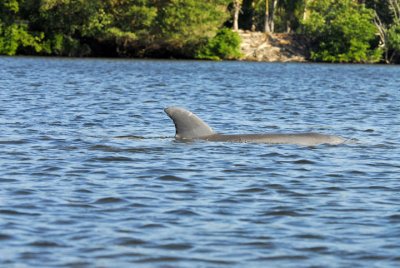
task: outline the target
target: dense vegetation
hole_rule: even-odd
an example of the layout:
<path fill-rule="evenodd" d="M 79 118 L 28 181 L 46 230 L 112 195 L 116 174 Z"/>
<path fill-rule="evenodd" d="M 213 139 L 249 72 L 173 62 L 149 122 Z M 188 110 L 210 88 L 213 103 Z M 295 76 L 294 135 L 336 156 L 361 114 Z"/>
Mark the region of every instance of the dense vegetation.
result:
<path fill-rule="evenodd" d="M 71 56 L 156 57 L 202 58 L 209 59 L 234 59 L 240 57 L 239 47 L 240 41 L 239 35 L 229 28 L 270 32 L 284 32 L 302 35 L 309 41 L 310 59 L 317 61 L 340 62 L 370 62 L 383 61 L 389 63 L 400 62 L 400 0 L 19 0 L 18 0 L 0 0 L 0 54 L 6 55 L 27 54 Z"/>

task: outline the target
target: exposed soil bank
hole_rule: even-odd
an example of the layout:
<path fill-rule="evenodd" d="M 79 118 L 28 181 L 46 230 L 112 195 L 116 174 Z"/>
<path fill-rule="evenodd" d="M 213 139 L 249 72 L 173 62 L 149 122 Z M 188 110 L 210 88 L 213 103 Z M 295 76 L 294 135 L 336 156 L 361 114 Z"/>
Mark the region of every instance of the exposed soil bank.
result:
<path fill-rule="evenodd" d="M 242 60 L 272 62 L 303 62 L 307 60 L 308 54 L 307 43 L 303 36 L 292 34 L 270 34 L 259 32 L 244 31 L 240 30 L 239 34 L 242 40 L 240 49 L 243 56 Z"/>

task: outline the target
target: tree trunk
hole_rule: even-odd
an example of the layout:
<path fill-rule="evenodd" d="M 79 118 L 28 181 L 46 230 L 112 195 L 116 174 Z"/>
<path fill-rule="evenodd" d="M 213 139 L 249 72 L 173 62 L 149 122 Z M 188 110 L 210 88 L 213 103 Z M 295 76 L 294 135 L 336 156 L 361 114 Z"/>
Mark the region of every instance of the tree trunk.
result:
<path fill-rule="evenodd" d="M 266 0 L 265 5 L 266 5 L 265 10 L 265 19 L 264 28 L 264 32 L 269 33 L 271 32 L 270 26 L 269 15 L 269 0 Z"/>
<path fill-rule="evenodd" d="M 233 29 L 234 31 L 238 31 L 239 29 L 239 25 L 238 20 L 239 22 L 239 15 L 241 7 L 241 5 L 239 0 L 235 0 L 234 3 L 234 12 L 233 25 Z"/>
<path fill-rule="evenodd" d="M 389 3 L 390 9 L 393 13 L 393 15 L 395 19 L 395 20 L 399 20 L 400 18 L 400 1 L 396 0 L 389 0 Z"/>
<path fill-rule="evenodd" d="M 271 9 L 270 24 L 270 29 L 273 34 L 274 30 L 274 17 L 277 4 L 278 0 L 274 0 L 273 2 L 272 11 Z"/>
<path fill-rule="evenodd" d="M 391 61 L 389 57 L 389 50 L 387 42 L 387 30 L 386 26 L 382 23 L 379 16 L 375 10 L 375 15 L 374 22 L 378 30 L 380 41 L 379 47 L 381 47 L 384 51 L 385 62 L 388 63 Z"/>

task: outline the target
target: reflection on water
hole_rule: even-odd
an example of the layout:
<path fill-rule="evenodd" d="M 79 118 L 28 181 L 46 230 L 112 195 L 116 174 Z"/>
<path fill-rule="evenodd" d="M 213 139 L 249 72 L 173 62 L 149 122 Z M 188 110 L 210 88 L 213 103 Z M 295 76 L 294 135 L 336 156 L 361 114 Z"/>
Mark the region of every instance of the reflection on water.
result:
<path fill-rule="evenodd" d="M 400 265 L 400 199 L 399 100 L 400 68 L 393 66 L 289 64 L 226 62 L 105 60 L 91 59 L 4 58 L 0 59 L 0 147 L 0 266 L 11 267 L 129 267 L 133 266 L 156 267 L 264 267 L 355 266 L 394 267 Z M 174 140 L 174 126 L 162 109 L 172 105 L 182 106 L 192 110 L 220 132 L 229 133 L 297 132 L 314 131 L 354 138 L 357 142 L 339 146 L 324 145 L 310 148 L 300 146 L 197 142 L 182 143 Z"/>

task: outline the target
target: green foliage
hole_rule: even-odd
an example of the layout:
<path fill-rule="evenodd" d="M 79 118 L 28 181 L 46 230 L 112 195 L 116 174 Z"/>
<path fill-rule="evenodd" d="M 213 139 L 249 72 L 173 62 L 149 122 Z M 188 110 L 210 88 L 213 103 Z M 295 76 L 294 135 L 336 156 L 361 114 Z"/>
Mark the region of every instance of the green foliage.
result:
<path fill-rule="evenodd" d="M 160 33 L 158 41 L 168 46 L 181 49 L 184 54 L 193 56 L 194 52 L 204 39 L 212 37 L 228 18 L 228 14 L 225 5 L 221 5 L 225 1 L 217 0 L 205 0 L 201 1 L 195 0 L 171 0 L 167 3 L 160 6 L 159 10 L 158 22 Z"/>
<path fill-rule="evenodd" d="M 374 10 L 379 17 L 381 21 L 385 24 L 389 25 L 393 23 L 393 18 L 392 13 L 389 2 L 391 1 L 395 2 L 400 0 L 364 0 L 363 2 L 364 2 L 366 7 Z"/>
<path fill-rule="evenodd" d="M 400 21 L 396 21 L 395 23 L 391 25 L 387 32 L 387 39 L 388 45 L 387 43 L 388 48 L 387 49 L 391 51 L 391 57 L 390 62 L 400 62 Z"/>
<path fill-rule="evenodd" d="M 240 58 L 239 49 L 240 40 L 237 34 L 223 28 L 231 23 L 229 10 L 233 10 L 234 0 L 52 0 L 0 0 L 0 54 L 12 55 L 20 53 L 27 54 L 41 54 L 71 56 L 101 55 L 106 56 L 129 56 L 192 57 L 208 59 L 231 59 Z M 239 28 L 264 30 L 266 4 L 269 3 L 269 12 L 277 31 L 302 31 L 311 42 L 311 59 L 318 61 L 341 62 L 367 62 L 377 60 L 381 57 L 373 19 L 376 11 L 383 26 L 380 36 L 386 58 L 400 60 L 400 30 L 397 6 L 400 0 L 383 1 L 379 0 L 365 0 L 361 1 L 349 0 L 241 0 L 241 12 L 239 16 Z M 371 9 L 364 8 L 361 2 Z M 308 18 L 300 24 L 303 17 Z"/>
<path fill-rule="evenodd" d="M 311 59 L 316 61 L 339 62 L 369 62 L 379 60 L 380 54 L 379 50 L 371 49 L 370 44 L 375 38 L 376 28 L 372 21 L 374 16 L 372 11 L 357 3 L 351 0 L 322 0 L 318 1 L 313 1 L 308 7 L 311 13 L 308 19 L 304 23 L 304 33 L 312 42 L 313 48 L 311 52 Z"/>
<path fill-rule="evenodd" d="M 20 6 L 17 0 L 7 0 L 0 2 L 0 54 L 9 55 L 15 55 L 20 48 L 32 48 L 35 52 L 39 52 L 42 50 L 41 41 L 44 37 L 43 33 L 30 33 L 26 22 L 20 19 L 18 13 L 20 9 Z"/>
<path fill-rule="evenodd" d="M 365 0 L 366 6 L 373 8 L 375 12 L 375 23 L 379 32 L 379 46 L 382 50 L 384 55 L 384 62 L 389 63 L 400 63 L 400 28 L 400 0 L 387 0 L 383 1 L 379 0 Z"/>
<path fill-rule="evenodd" d="M 389 48 L 394 50 L 399 53 L 400 53 L 400 22 L 396 22 L 398 23 L 393 24 L 388 31 L 388 40 Z"/>
<path fill-rule="evenodd" d="M 0 5 L 0 54 L 14 54 L 20 52 L 72 56 L 80 56 L 89 55 L 95 48 L 97 53 L 125 56 L 137 55 L 148 50 L 162 50 L 188 57 L 194 57 L 194 53 L 204 40 L 212 37 L 228 18 L 227 6 L 231 0 L 207 0 L 201 1 L 191 0 L 47 0 L 1 0 Z"/>
<path fill-rule="evenodd" d="M 304 15 L 305 7 L 305 0 L 278 0 L 278 7 L 275 14 L 275 27 L 278 32 L 285 32 L 296 31 L 300 28 L 301 21 Z"/>
<path fill-rule="evenodd" d="M 151 32 L 156 22 L 155 21 L 157 14 L 157 9 L 150 0 L 121 0 L 117 1 L 113 0 L 105 1 L 104 8 L 107 11 L 105 15 L 109 18 L 108 22 L 102 34 L 97 35 L 97 40 L 101 43 L 107 42 L 113 44 L 118 55 L 125 56 L 129 56 L 132 50 L 140 44 L 147 44 L 147 41 L 151 35 Z"/>
<path fill-rule="evenodd" d="M 101 5 L 102 5 L 101 0 L 42 0 L 37 8 L 36 21 L 38 25 L 47 35 L 52 36 L 56 34 L 63 34 L 67 36 L 75 37 L 79 38 L 83 36 L 91 36 L 96 34 L 103 24 L 107 25 L 107 18 L 103 18 L 104 12 Z"/>
<path fill-rule="evenodd" d="M 43 38 L 43 34 L 38 36 L 34 36 L 28 33 L 26 25 L 22 24 L 21 25 L 13 24 L 8 26 L 4 25 L 3 26 L 0 21 L 0 54 L 9 55 L 15 55 L 20 47 L 24 47 L 25 48 L 30 47 L 36 52 L 42 51 L 41 41 Z"/>
<path fill-rule="evenodd" d="M 208 40 L 208 42 L 198 50 L 196 54 L 196 58 L 203 59 L 218 60 L 225 59 L 229 60 L 241 58 L 240 48 L 240 44 L 241 40 L 239 34 L 227 28 L 223 28 L 217 32 L 216 36 Z"/>
<path fill-rule="evenodd" d="M 55 34 L 48 42 L 48 48 L 46 52 L 49 53 L 47 54 L 53 53 L 56 55 L 63 55 L 65 50 L 64 45 L 64 36 L 61 34 Z"/>
<path fill-rule="evenodd" d="M 17 0 L 3 0 L 1 4 L 0 2 L 0 9 L 4 9 L 9 11 L 13 13 L 17 13 L 19 10 L 19 4 Z"/>
<path fill-rule="evenodd" d="M 312 0 L 241 0 L 243 2 L 239 20 L 240 28 L 248 30 L 265 31 L 265 23 L 266 3 L 269 7 L 269 19 L 273 19 L 275 32 L 297 32 L 297 31 L 301 25 L 301 21 L 304 15 L 305 7 L 305 2 Z M 274 8 L 275 1 L 276 1 L 276 7 Z"/>

